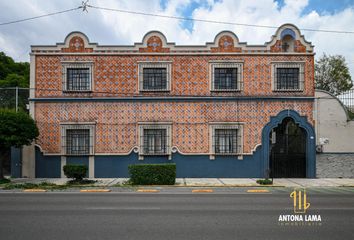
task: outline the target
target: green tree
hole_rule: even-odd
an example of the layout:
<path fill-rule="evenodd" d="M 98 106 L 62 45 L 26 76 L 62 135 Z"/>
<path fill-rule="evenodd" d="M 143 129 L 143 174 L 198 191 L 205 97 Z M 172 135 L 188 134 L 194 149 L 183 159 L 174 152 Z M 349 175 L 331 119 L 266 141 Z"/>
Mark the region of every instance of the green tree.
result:
<path fill-rule="evenodd" d="M 16 147 L 20 147 L 24 145 L 30 145 L 32 141 L 36 139 L 39 134 L 38 129 L 33 119 L 26 113 L 21 111 L 16 113 L 15 111 L 11 110 L 4 109 L 0 109 L 0 179 L 4 179 L 3 172 L 3 158 L 4 154 L 7 150 L 13 146 Z"/>
<path fill-rule="evenodd" d="M 0 104 L 0 108 L 16 108 L 16 91 L 13 87 L 28 88 L 29 86 L 29 78 L 30 66 L 28 62 L 15 62 L 13 59 L 2 52 L 0 52 L 0 89 Z M 18 107 L 23 110 L 26 110 L 26 104 L 28 104 L 29 90 L 27 89 L 19 89 L 18 92 Z"/>
<path fill-rule="evenodd" d="M 353 85 L 349 70 L 344 57 L 340 55 L 335 55 L 333 56 L 324 54 L 321 58 L 316 61 L 315 66 L 315 85 L 317 89 L 325 90 L 335 95 L 338 95 L 352 88 Z"/>

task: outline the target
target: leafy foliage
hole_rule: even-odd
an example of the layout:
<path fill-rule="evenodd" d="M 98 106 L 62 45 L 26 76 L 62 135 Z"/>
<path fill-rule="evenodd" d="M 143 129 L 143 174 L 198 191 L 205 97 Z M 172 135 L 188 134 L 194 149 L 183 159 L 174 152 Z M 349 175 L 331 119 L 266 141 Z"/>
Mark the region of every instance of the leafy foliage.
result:
<path fill-rule="evenodd" d="M 12 146 L 16 147 L 20 147 L 24 145 L 30 145 L 33 140 L 37 138 L 39 134 L 38 129 L 33 119 L 27 114 L 21 111 L 16 113 L 15 111 L 11 110 L 4 109 L 0 109 L 0 149 L 4 149 L 8 148 Z"/>
<path fill-rule="evenodd" d="M 11 57 L 7 56 L 4 52 L 0 52 L 0 87 L 28 87 L 29 85 L 29 78 L 30 66 L 28 62 L 22 62 L 16 63 Z"/>
<path fill-rule="evenodd" d="M 274 182 L 270 179 L 266 178 L 267 179 L 258 179 L 256 182 L 261 185 L 272 185 L 273 183 Z"/>
<path fill-rule="evenodd" d="M 85 176 L 86 178 L 87 170 L 88 172 L 88 168 L 86 165 L 82 165 L 68 164 L 63 167 L 63 169 L 65 176 L 69 178 L 73 178 L 75 182 L 83 181 L 82 180 Z"/>
<path fill-rule="evenodd" d="M 3 179 L 3 173 L 2 168 L 3 158 L 7 150 L 12 146 L 16 147 L 20 147 L 24 145 L 30 145 L 33 140 L 37 138 L 39 134 L 38 129 L 33 119 L 27 114 L 23 112 L 16 112 L 12 110 L 0 109 L 0 179 Z"/>
<path fill-rule="evenodd" d="M 130 182 L 134 185 L 174 185 L 176 177 L 176 164 L 137 164 L 135 165 L 129 165 L 128 167 L 130 175 Z"/>
<path fill-rule="evenodd" d="M 335 95 L 338 95 L 352 88 L 353 85 L 349 70 L 344 57 L 340 55 L 333 56 L 324 54 L 321 58 L 316 61 L 315 66 L 315 84 L 317 89 L 325 90 Z"/>
<path fill-rule="evenodd" d="M 12 181 L 6 178 L 2 179 L 0 179 L 0 184 L 6 184 L 11 182 Z"/>
<path fill-rule="evenodd" d="M 14 88 L 12 87 L 29 88 L 29 82 L 30 66 L 28 62 L 22 62 L 16 63 L 12 58 L 7 56 L 2 52 L 0 52 L 0 88 Z M 16 89 L 0 89 L 0 108 L 16 108 Z M 18 105 L 21 110 L 26 110 L 26 105 L 28 102 L 29 93 L 28 89 L 19 89 L 18 92 Z"/>

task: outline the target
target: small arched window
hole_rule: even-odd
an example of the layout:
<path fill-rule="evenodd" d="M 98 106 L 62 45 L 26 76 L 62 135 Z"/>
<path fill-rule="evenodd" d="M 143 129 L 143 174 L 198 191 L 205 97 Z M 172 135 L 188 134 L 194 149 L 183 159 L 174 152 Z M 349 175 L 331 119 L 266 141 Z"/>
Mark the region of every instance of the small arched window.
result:
<path fill-rule="evenodd" d="M 286 28 L 281 33 L 282 47 L 282 51 L 285 52 L 293 52 L 294 50 L 294 44 L 296 35 L 294 31 L 292 29 Z"/>

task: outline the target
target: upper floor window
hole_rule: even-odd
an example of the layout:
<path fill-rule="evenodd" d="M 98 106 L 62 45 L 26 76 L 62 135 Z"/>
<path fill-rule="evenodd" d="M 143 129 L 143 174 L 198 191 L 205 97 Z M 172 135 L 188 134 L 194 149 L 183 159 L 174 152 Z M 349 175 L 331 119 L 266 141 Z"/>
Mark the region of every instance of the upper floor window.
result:
<path fill-rule="evenodd" d="M 92 155 L 94 151 L 94 134 L 95 124 L 68 124 L 64 123 L 61 125 L 62 147 L 62 153 L 66 155 Z"/>
<path fill-rule="evenodd" d="M 276 91 L 301 91 L 303 90 L 304 82 L 304 64 L 302 63 L 276 63 L 272 64 L 273 86 L 273 90 Z"/>
<path fill-rule="evenodd" d="M 170 90 L 171 82 L 171 64 L 167 62 L 159 62 L 155 63 L 151 62 L 144 62 L 139 64 L 139 87 L 140 91 L 168 91 Z"/>
<path fill-rule="evenodd" d="M 242 77 L 242 68 L 243 64 L 241 63 L 212 63 L 211 66 L 211 77 L 212 75 L 211 84 L 211 90 L 216 91 L 240 91 L 241 89 Z"/>
<path fill-rule="evenodd" d="M 91 91 L 92 89 L 92 63 L 73 63 L 67 62 L 69 63 L 63 63 L 63 90 L 66 91 Z"/>
<path fill-rule="evenodd" d="M 242 153 L 242 131 L 243 129 L 242 124 L 236 123 L 226 123 L 222 124 L 211 124 L 211 138 L 212 136 L 211 143 L 212 143 L 211 150 L 212 154 L 219 155 L 236 155 Z"/>

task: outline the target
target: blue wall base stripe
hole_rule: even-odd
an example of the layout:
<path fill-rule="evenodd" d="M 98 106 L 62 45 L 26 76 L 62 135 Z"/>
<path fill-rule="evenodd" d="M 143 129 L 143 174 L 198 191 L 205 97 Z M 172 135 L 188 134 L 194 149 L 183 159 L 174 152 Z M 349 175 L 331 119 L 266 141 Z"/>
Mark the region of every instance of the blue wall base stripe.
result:
<path fill-rule="evenodd" d="M 36 160 L 35 165 L 35 174 L 36 178 L 60 178 L 61 176 L 61 157 L 59 156 L 44 156 L 40 151 L 38 147 L 36 147 L 35 156 Z"/>

